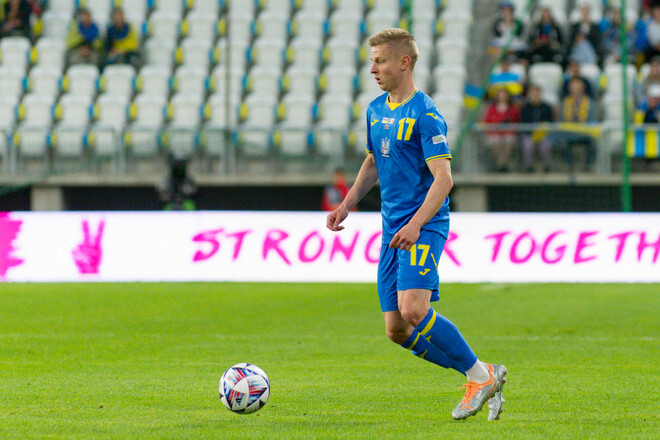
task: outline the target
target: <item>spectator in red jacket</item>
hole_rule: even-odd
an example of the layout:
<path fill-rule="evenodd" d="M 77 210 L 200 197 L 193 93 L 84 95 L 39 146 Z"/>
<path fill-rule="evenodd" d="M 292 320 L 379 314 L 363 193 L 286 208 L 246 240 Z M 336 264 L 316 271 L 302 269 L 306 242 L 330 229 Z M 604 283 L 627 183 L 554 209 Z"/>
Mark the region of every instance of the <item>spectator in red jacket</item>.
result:
<path fill-rule="evenodd" d="M 508 171 L 511 154 L 516 143 L 516 133 L 513 131 L 500 130 L 486 130 L 486 141 L 492 153 L 494 161 L 494 167 L 497 172 L 504 172 Z M 494 102 L 490 104 L 486 112 L 483 123 L 498 124 L 519 123 L 521 120 L 520 110 L 512 103 L 512 97 L 506 89 L 499 89 L 496 95 Z"/>
<path fill-rule="evenodd" d="M 333 183 L 325 188 L 322 201 L 322 211 L 334 211 L 339 206 L 346 196 L 350 188 L 347 184 L 344 170 L 341 168 L 337 168 L 334 173 L 333 178 Z"/>

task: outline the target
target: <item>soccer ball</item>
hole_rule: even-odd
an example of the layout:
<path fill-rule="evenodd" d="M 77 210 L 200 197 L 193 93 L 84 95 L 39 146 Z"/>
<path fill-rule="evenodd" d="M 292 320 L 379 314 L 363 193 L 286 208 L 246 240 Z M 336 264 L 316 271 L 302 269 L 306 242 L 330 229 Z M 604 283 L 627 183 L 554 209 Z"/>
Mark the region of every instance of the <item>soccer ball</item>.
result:
<path fill-rule="evenodd" d="M 248 414 L 256 412 L 260 409 L 267 403 L 270 392 L 270 385 L 269 380 L 265 372 L 255 365 L 247 363 L 239 363 L 226 370 L 221 379 L 219 385 L 219 392 L 222 403 L 233 412 L 241 414 Z"/>

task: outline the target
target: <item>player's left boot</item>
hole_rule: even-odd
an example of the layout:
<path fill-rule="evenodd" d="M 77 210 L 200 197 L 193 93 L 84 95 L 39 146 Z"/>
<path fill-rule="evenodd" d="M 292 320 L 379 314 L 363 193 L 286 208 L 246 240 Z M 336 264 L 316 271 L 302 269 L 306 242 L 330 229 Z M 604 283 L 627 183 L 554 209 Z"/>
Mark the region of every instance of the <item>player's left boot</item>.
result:
<path fill-rule="evenodd" d="M 483 406 L 489 398 L 493 397 L 500 388 L 500 384 L 496 379 L 493 373 L 494 369 L 492 365 L 488 364 L 490 376 L 490 380 L 484 383 L 480 383 L 469 381 L 463 386 L 467 389 L 463 398 L 452 412 L 452 417 L 456 420 L 462 420 L 474 415 L 481 410 Z"/>
<path fill-rule="evenodd" d="M 502 394 L 503 387 L 507 380 L 506 375 L 509 371 L 502 365 L 489 365 L 489 369 L 492 367 L 493 374 L 495 379 L 499 384 L 498 391 L 487 401 L 488 409 L 489 409 L 488 420 L 491 421 L 499 420 L 500 414 L 502 413 L 505 400 Z"/>

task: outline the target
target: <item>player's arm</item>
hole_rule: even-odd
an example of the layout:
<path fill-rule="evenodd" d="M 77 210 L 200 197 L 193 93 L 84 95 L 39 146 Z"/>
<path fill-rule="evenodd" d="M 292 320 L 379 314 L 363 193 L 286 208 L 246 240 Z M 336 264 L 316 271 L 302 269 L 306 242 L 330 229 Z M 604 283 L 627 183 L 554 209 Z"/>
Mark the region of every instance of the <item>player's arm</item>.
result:
<path fill-rule="evenodd" d="M 421 228 L 439 211 L 453 186 L 450 163 L 450 159 L 438 159 L 426 163 L 434 177 L 434 181 L 428 191 L 423 203 L 408 223 L 401 228 L 394 236 L 389 245 L 391 247 L 398 247 L 407 250 L 416 242 L 419 237 Z"/>
<path fill-rule="evenodd" d="M 337 208 L 328 215 L 327 220 L 327 228 L 333 231 L 340 231 L 344 229 L 340 224 L 345 220 L 349 213 L 372 187 L 376 182 L 378 178 L 377 169 L 373 154 L 368 154 L 361 167 L 355 182 L 342 202 Z"/>

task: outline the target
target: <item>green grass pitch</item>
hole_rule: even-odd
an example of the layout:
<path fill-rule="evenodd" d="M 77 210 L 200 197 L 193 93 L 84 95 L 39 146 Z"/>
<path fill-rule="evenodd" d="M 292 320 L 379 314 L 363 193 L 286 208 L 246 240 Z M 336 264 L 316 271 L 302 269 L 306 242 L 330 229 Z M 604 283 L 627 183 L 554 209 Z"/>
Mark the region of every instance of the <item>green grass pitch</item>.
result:
<path fill-rule="evenodd" d="M 451 420 L 451 409 L 461 399 L 463 377 L 425 362 L 387 340 L 373 285 L 347 284 L 208 284 L 0 284 L 0 439 L 48 438 L 77 439 L 113 438 L 120 439 L 330 439 L 499 439 L 660 438 L 660 285 L 567 284 L 479 285 L 441 285 L 441 301 L 434 307 L 457 324 L 482 360 L 504 363 L 510 370 L 505 409 L 500 422 L 487 422 L 485 411 L 461 423 Z M 216 389 L 223 370 L 237 362 L 253 362 L 268 372 L 271 382 L 271 401 L 255 415 L 236 415 L 223 408 Z"/>

